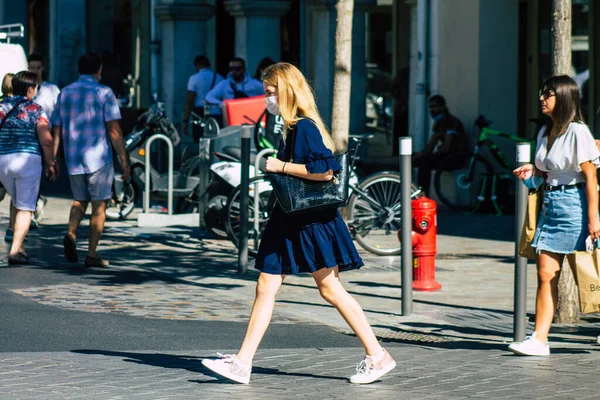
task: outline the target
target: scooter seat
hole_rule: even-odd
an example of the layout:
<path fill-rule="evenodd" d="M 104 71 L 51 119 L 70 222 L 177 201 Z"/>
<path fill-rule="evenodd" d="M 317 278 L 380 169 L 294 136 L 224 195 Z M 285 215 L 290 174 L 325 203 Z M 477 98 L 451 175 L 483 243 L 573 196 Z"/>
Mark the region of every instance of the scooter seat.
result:
<path fill-rule="evenodd" d="M 224 146 L 221 151 L 222 152 L 241 161 L 241 148 L 233 146 Z M 255 150 L 251 150 L 250 157 L 250 161 L 251 165 L 254 165 L 256 158 L 257 154 Z M 265 171 L 266 165 L 266 159 L 263 157 L 260 162 L 259 167 L 260 171 Z"/>

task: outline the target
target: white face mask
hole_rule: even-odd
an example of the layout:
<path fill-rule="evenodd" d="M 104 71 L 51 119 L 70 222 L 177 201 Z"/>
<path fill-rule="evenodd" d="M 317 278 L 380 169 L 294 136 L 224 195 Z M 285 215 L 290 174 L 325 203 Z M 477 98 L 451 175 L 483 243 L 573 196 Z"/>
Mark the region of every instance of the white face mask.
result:
<path fill-rule="evenodd" d="M 277 96 L 269 96 L 265 98 L 266 107 L 269 112 L 274 115 L 280 115 L 279 104 L 278 106 Z"/>

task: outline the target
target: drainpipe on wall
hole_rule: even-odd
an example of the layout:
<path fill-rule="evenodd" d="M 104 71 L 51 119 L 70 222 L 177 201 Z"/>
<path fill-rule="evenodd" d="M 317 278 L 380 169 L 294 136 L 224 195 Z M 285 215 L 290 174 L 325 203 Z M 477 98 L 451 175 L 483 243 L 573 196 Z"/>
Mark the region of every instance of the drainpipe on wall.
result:
<path fill-rule="evenodd" d="M 430 0 L 418 0 L 417 7 L 417 16 L 418 61 L 418 79 L 416 89 L 417 98 L 416 101 L 416 125 L 417 131 L 414 138 L 413 146 L 415 151 L 420 151 L 426 142 L 428 134 L 427 129 L 429 123 L 428 104 L 429 90 L 428 86 L 429 66 L 429 16 Z"/>

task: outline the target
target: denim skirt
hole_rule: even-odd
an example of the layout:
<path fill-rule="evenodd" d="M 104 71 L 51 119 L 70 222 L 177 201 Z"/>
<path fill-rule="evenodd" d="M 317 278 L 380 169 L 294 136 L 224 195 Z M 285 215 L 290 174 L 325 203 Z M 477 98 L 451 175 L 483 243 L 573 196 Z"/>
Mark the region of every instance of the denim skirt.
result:
<path fill-rule="evenodd" d="M 563 254 L 570 254 L 577 250 L 585 250 L 585 241 L 589 234 L 588 230 L 587 199 L 585 188 L 568 188 L 544 193 L 543 203 L 537 221 L 537 227 L 531 246 L 535 248 L 537 253 L 543 250 L 554 253 Z"/>

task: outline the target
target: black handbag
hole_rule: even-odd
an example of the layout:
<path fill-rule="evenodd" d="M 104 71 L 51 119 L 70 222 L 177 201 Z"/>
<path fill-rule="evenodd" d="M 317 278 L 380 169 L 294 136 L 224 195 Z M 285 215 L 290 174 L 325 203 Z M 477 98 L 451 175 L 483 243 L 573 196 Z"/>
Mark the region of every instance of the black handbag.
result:
<path fill-rule="evenodd" d="M 336 173 L 331 181 L 317 181 L 305 179 L 281 173 L 266 172 L 271 183 L 278 202 L 285 213 L 291 215 L 300 214 L 325 208 L 338 208 L 344 206 L 348 198 L 349 176 L 349 152 L 333 156 L 333 159 L 337 161 L 341 166 L 341 170 Z M 295 142 L 295 132 L 292 142 L 292 155 Z"/>

